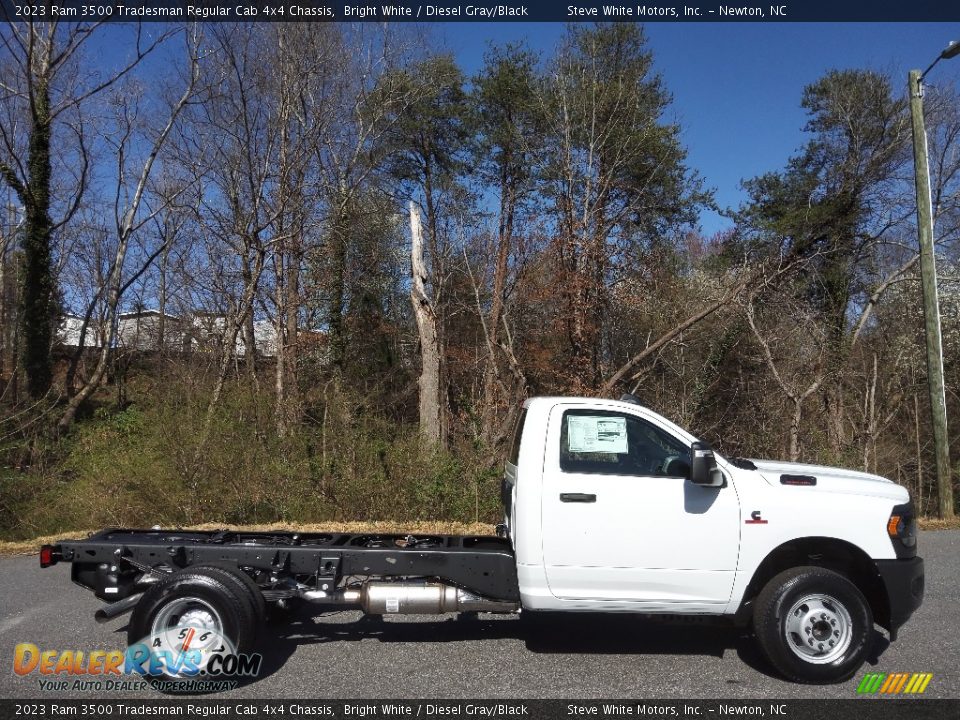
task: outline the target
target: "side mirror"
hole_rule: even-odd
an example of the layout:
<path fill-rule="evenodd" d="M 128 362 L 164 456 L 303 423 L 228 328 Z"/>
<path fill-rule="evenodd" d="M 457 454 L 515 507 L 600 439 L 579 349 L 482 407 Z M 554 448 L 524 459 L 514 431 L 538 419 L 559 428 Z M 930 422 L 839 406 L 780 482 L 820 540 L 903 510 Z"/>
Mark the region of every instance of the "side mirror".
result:
<path fill-rule="evenodd" d="M 714 452 L 707 443 L 695 442 L 691 447 L 691 464 L 690 479 L 692 483 L 704 487 L 722 487 L 724 483 L 723 473 L 717 468 Z"/>

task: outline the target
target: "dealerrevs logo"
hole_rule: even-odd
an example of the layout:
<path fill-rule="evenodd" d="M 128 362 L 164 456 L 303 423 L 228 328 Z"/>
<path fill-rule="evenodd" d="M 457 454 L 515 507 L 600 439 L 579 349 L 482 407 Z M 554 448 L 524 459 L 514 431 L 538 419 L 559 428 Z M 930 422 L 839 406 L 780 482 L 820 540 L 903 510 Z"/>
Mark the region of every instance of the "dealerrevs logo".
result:
<path fill-rule="evenodd" d="M 93 691 L 138 689 L 147 680 L 164 690 L 197 691 L 227 689 L 238 683 L 222 681 L 259 675 L 263 656 L 259 654 L 236 653 L 228 641 L 212 631 L 193 627 L 168 629 L 170 640 L 151 637 L 129 646 L 126 650 L 95 650 L 91 651 L 42 649 L 33 643 L 20 643 L 14 648 L 13 672 L 20 677 L 37 677 L 42 691 L 87 690 Z"/>

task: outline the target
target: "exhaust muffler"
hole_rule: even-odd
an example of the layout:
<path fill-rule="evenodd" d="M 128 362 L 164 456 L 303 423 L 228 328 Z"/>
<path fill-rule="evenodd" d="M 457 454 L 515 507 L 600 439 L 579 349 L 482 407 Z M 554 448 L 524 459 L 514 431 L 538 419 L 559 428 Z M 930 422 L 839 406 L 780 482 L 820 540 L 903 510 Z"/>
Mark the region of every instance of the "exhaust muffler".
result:
<path fill-rule="evenodd" d="M 378 615 L 399 614 L 437 614 L 463 612 L 496 612 L 509 613 L 519 610 L 519 603 L 494 600 L 479 596 L 462 589 L 440 583 L 378 582 L 365 582 L 358 591 L 353 589 L 343 591 L 340 599 L 345 602 L 358 603 L 365 613 Z"/>

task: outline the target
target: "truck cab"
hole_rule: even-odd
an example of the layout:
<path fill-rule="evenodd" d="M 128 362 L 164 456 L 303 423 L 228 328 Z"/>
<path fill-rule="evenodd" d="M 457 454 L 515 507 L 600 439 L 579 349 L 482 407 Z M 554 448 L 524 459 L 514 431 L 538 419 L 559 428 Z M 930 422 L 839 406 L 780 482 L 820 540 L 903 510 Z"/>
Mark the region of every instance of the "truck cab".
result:
<path fill-rule="evenodd" d="M 505 532 L 515 550 L 520 593 L 524 609 L 716 615 L 755 625 L 759 599 L 766 603 L 762 611 L 775 613 L 766 625 L 782 623 L 787 610 L 798 620 L 794 627 L 780 626 L 765 643 L 787 651 L 776 665 L 788 676 L 803 679 L 827 678 L 833 665 L 846 665 L 840 643 L 852 649 L 874 620 L 893 636 L 923 599 L 923 563 L 916 555 L 916 525 L 907 490 L 884 478 L 866 473 L 819 466 L 723 458 L 687 431 L 627 396 L 619 401 L 590 398 L 533 398 L 524 404 L 504 473 Z M 814 588 L 805 604 L 801 595 L 787 608 L 772 609 L 798 573 L 815 571 L 818 581 L 801 578 L 800 586 Z M 854 598 L 847 604 L 864 606 L 853 611 L 835 596 L 845 592 Z"/>

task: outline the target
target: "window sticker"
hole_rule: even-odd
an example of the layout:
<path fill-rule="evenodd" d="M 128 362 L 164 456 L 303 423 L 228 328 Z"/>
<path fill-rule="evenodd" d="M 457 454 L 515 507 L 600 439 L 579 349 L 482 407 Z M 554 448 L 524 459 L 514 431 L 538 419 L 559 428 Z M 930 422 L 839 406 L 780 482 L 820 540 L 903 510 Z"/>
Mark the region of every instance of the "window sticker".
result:
<path fill-rule="evenodd" d="M 626 422 L 626 417 L 592 416 L 581 416 L 567 415 L 567 435 L 568 452 L 575 453 L 628 453 L 628 444 Z"/>

